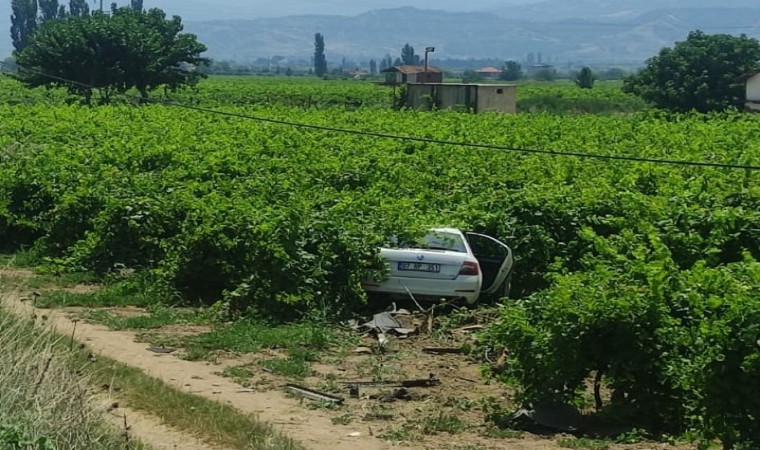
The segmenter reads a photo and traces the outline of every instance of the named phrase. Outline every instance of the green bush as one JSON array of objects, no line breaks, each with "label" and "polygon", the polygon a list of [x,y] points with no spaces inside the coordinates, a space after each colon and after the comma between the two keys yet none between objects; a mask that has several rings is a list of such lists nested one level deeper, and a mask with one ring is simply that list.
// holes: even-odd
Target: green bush
[{"label": "green bush", "polygon": [[679,268],[665,245],[653,233],[643,236],[628,232],[609,238],[600,237],[587,230],[584,237],[593,243],[598,255],[584,257],[584,271],[557,276],[550,288],[521,302],[503,306],[501,321],[487,332],[486,345],[507,348],[510,357],[503,378],[519,387],[519,399],[526,403],[588,403],[586,383],[598,374],[612,395],[599,413],[608,419],[648,429],[655,433],[681,433],[690,429],[700,430],[706,438],[719,437],[729,449],[738,443],[760,444],[755,417],[760,399],[760,392],[752,381],[760,366],[760,287],[760,265],[746,253],[745,260],[712,267],[700,260],[685,270]]}]

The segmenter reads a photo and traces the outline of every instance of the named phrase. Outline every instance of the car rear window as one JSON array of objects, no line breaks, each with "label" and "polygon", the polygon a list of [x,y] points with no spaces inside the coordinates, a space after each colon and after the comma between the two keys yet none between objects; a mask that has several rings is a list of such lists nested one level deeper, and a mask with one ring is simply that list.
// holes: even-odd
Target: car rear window
[{"label": "car rear window", "polygon": [[436,231],[432,231],[423,238],[423,248],[445,250],[466,253],[467,251],[464,241],[461,235],[454,233]]}]

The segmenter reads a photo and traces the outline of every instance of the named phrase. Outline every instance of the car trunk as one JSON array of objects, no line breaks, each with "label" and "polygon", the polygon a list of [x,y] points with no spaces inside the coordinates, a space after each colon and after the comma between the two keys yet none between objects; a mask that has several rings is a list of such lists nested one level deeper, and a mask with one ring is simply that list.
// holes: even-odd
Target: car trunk
[{"label": "car trunk", "polygon": [[388,262],[389,275],[395,277],[456,280],[466,255],[465,253],[440,250],[417,250],[412,252],[408,250],[382,249],[381,254]]}]

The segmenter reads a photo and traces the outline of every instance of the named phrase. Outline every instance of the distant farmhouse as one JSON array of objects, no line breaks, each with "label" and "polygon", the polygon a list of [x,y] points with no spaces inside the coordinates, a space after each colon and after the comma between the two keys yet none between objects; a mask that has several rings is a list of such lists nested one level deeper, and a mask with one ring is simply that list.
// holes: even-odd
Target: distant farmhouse
[{"label": "distant farmhouse", "polygon": [[516,85],[443,83],[443,70],[433,66],[428,66],[426,71],[424,66],[402,65],[382,70],[388,74],[394,74],[394,80],[388,80],[387,84],[397,85],[406,84],[404,103],[406,107],[419,110],[450,109],[469,111],[477,113],[492,111],[507,113],[516,113]]},{"label": "distant farmhouse", "polygon": [[501,75],[503,73],[502,69],[496,68],[497,67],[487,66],[489,67],[484,67],[476,71],[477,74],[484,79],[498,79]]},{"label": "distant farmhouse", "polygon": [[443,79],[443,71],[439,68],[428,65],[426,70],[425,66],[409,65],[400,65],[383,70],[382,72],[395,74],[395,84],[414,83],[442,83]]},{"label": "distant farmhouse", "polygon": [[415,109],[425,110],[438,109],[457,109],[478,113],[487,112],[516,113],[516,85],[490,84],[421,83],[407,84],[406,106]]},{"label": "distant farmhouse", "polygon": [[747,111],[760,112],[760,71],[745,75],[745,89],[746,93],[745,104],[745,108]]},{"label": "distant farmhouse", "polygon": [[528,68],[528,75],[530,75],[531,76],[540,71],[551,70],[554,66],[550,64],[544,63],[538,63],[536,64],[530,65]]}]

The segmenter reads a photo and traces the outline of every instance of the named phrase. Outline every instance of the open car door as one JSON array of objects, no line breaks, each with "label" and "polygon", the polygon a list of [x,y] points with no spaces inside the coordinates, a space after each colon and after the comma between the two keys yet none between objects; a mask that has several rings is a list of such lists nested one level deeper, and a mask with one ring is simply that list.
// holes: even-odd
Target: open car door
[{"label": "open car door", "polygon": [[497,294],[501,297],[508,296],[511,282],[511,274],[514,265],[514,261],[512,251],[509,246],[498,240],[492,237],[475,233],[467,232],[465,235],[471,248],[481,267],[483,280],[481,290],[481,294]]}]

